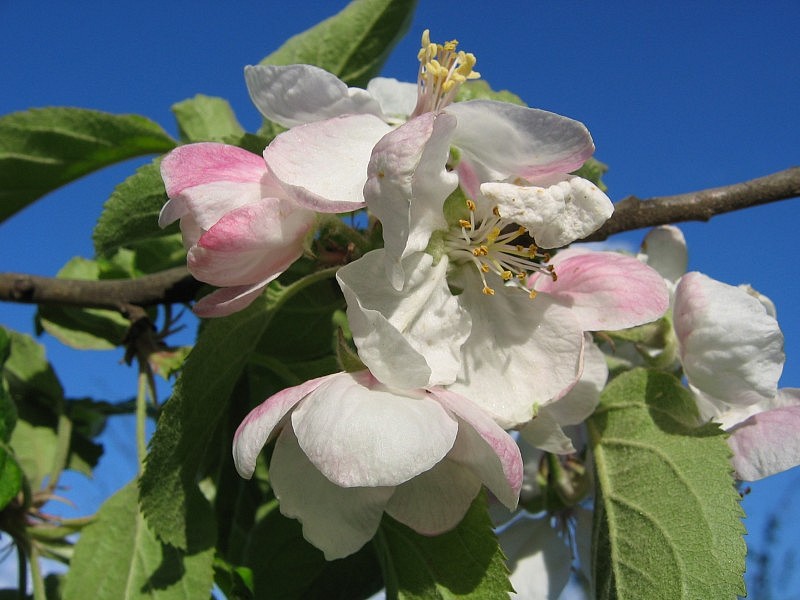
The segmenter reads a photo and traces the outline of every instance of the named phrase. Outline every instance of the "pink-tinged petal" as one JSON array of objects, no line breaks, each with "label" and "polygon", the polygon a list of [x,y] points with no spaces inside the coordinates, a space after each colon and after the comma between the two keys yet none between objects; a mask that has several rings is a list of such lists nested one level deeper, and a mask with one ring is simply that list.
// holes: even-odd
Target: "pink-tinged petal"
[{"label": "pink-tinged petal", "polygon": [[262,65],[245,67],[245,78],[250,96],[255,105],[264,116],[288,128],[348,114],[371,114],[382,117],[380,106],[364,89],[350,88],[334,75],[318,67],[302,64],[283,66]]},{"label": "pink-tinged petal", "polygon": [[340,117],[293,128],[277,136],[265,150],[264,155],[268,171],[281,185],[287,194],[301,205],[318,212],[347,212],[364,207],[363,187],[367,179],[367,167],[373,147],[391,128],[385,123],[373,115],[353,115]]},{"label": "pink-tinged petal", "polygon": [[456,380],[460,367],[460,347],[469,334],[471,319],[449,290],[446,278],[448,261],[445,256],[434,267],[432,256],[419,252],[404,261],[409,277],[401,291],[395,290],[384,276],[385,254],[383,250],[376,250],[339,269],[337,279],[347,301],[348,321],[362,361],[384,384],[399,388],[422,388],[431,385],[449,384]]},{"label": "pink-tinged petal", "polygon": [[453,137],[453,144],[462,150],[470,158],[494,171],[496,180],[512,177],[534,178],[557,173],[562,174],[571,172],[579,168],[594,152],[594,145],[590,135],[583,123],[546,111],[523,107],[503,102],[477,100],[456,103],[447,107],[444,111],[457,117],[458,125]]},{"label": "pink-tinged petal", "polygon": [[432,396],[459,419],[458,438],[448,458],[471,469],[487,487],[504,505],[513,510],[517,505],[522,484],[523,466],[519,448],[514,440],[484,411],[477,405],[466,398],[447,389],[434,388],[429,391]]},{"label": "pink-tinged petal", "polygon": [[257,458],[266,443],[272,438],[273,434],[284,425],[284,418],[301,400],[327,380],[331,375],[310,380],[300,385],[285,389],[273,395],[251,411],[244,419],[235,432],[233,442],[233,456],[236,468],[240,475],[248,480],[254,471]]},{"label": "pink-tinged petal", "polygon": [[292,424],[302,449],[317,469],[332,482],[342,487],[369,487],[398,485],[431,468],[443,459],[453,445],[459,426],[436,402],[431,401],[422,391],[399,393],[375,383],[372,389],[363,385],[363,380],[347,373],[341,373],[329,377],[310,394],[292,415]]},{"label": "pink-tinged petal", "polygon": [[574,176],[569,176],[537,185],[518,185],[514,183],[490,182],[481,185],[481,192],[490,200],[496,203],[497,209],[501,216],[528,229],[537,244],[545,248],[559,248],[590,234],[599,228],[613,213],[613,204],[603,191],[587,180]]},{"label": "pink-tinged petal", "polygon": [[640,325],[661,318],[669,306],[669,294],[661,274],[634,258],[613,252],[590,252],[573,255],[569,258],[554,263],[557,280],[544,276],[537,277],[534,283],[534,289],[550,294],[556,301],[571,309],[585,331],[618,330]]},{"label": "pink-tinged petal", "polygon": [[367,86],[367,92],[379,103],[383,115],[388,119],[401,122],[407,120],[408,116],[415,110],[418,92],[416,83],[402,82],[392,78],[377,77],[370,80]]},{"label": "pink-tinged petal", "polygon": [[641,253],[638,258],[654,269],[665,279],[675,284],[686,271],[688,263],[688,253],[684,236],[680,229],[672,225],[664,225],[652,229],[644,238],[641,248]]},{"label": "pink-tinged petal", "polygon": [[368,168],[368,177],[364,193],[369,209],[382,223],[387,260],[386,271],[393,286],[399,290],[403,285],[404,274],[401,261],[412,253],[424,250],[427,246],[433,231],[447,227],[443,214],[443,206],[446,199],[458,184],[458,176],[445,169],[450,150],[450,139],[456,122],[453,117],[441,114],[426,113],[389,133],[375,146]]},{"label": "pink-tinged petal", "polygon": [[752,416],[732,430],[728,442],[733,452],[733,464],[738,478],[745,481],[754,481],[783,471],[800,464],[800,404],[766,411]]},{"label": "pink-tinged petal", "polygon": [[314,224],[315,216],[313,212],[299,207],[291,201],[269,198],[237,208],[227,213],[205,233],[201,236],[196,245],[189,250],[187,263],[190,271],[196,279],[218,286],[236,286],[252,284],[278,275],[302,255],[304,238]]},{"label": "pink-tinged petal", "polygon": [[548,518],[535,519],[525,516],[504,528],[499,534],[499,541],[502,549],[507,558],[507,566],[511,572],[510,581],[516,593],[509,596],[529,600],[555,600],[560,597],[569,580],[571,572],[572,557],[567,541],[559,536]]},{"label": "pink-tinged petal", "polygon": [[188,188],[216,182],[241,183],[259,183],[266,172],[262,157],[240,148],[220,143],[203,142],[180,146],[172,151],[162,160],[160,168],[167,194],[171,198],[180,194]]},{"label": "pink-tinged petal", "polygon": [[768,315],[760,301],[741,289],[720,282],[693,271],[683,276],[676,288],[673,309],[674,328],[678,339],[681,361],[689,383],[703,394],[708,403],[700,404],[702,416],[708,418],[723,412],[730,406],[739,406],[771,401],[777,393],[777,384],[784,364],[783,336],[776,320]]},{"label": "pink-tinged petal", "polygon": [[398,486],[386,507],[386,513],[423,535],[437,535],[453,529],[463,518],[474,499],[481,490],[481,481],[468,469],[461,465],[445,459],[429,470]]},{"label": "pink-tinged petal", "polygon": [[490,414],[503,428],[513,428],[532,419],[534,404],[543,406],[560,397],[575,385],[582,368],[583,330],[570,310],[561,306],[543,293],[532,300],[517,288],[496,287],[494,297],[482,294],[482,281],[471,269],[464,273],[463,292],[457,298],[470,314],[472,321],[470,336],[462,346],[462,368],[457,381],[449,388],[471,399]]},{"label": "pink-tinged petal", "polygon": [[343,488],[332,483],[317,470],[300,448],[291,427],[286,427],[278,438],[270,464],[270,483],[278,499],[281,513],[290,518],[295,518],[301,522],[305,539],[324,552],[326,560],[342,558],[356,552],[375,535],[386,504],[394,491],[394,487],[377,487]]},{"label": "pink-tinged petal", "polygon": [[221,288],[201,298],[193,307],[193,312],[199,317],[203,318],[224,317],[244,309],[248,306],[261,294],[263,289],[278,275],[274,275],[266,280],[254,284]]}]

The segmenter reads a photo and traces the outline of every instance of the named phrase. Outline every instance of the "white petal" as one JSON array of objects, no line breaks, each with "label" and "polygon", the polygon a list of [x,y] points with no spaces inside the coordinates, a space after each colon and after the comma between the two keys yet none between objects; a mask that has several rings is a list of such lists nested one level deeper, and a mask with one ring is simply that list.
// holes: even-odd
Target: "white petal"
[{"label": "white petal", "polygon": [[688,262],[688,253],[684,235],[680,229],[672,225],[665,225],[654,228],[647,234],[642,243],[639,259],[653,268],[665,279],[676,284],[678,280],[686,271]]},{"label": "white petal", "polygon": [[584,359],[582,372],[577,384],[562,397],[540,409],[551,415],[559,424],[563,426],[580,424],[593,413],[600,400],[600,394],[605,386],[608,376],[608,369],[604,353],[593,342],[589,334],[585,334]]},{"label": "white petal", "polygon": [[494,296],[482,295],[482,283],[475,273],[468,270],[463,293],[458,298],[460,303],[469,313],[472,319],[471,335],[462,347],[462,369],[456,382],[450,386],[454,391],[472,399],[477,405],[491,413],[497,422],[504,428],[510,428],[529,421],[533,415],[534,404],[545,405],[562,395],[575,384],[580,373],[582,361],[583,333],[578,323],[568,309],[558,305],[544,293],[531,300],[528,295],[515,288],[498,287]]},{"label": "white petal", "polygon": [[394,287],[399,290],[403,285],[404,276],[401,261],[412,253],[424,250],[427,246],[432,232],[447,227],[443,214],[443,203],[458,184],[458,176],[445,168],[450,149],[450,138],[456,121],[452,116],[427,113],[409,122],[388,134],[376,145],[369,164],[368,177],[364,192],[369,209],[382,222],[387,260],[386,271]]},{"label": "white petal", "polygon": [[549,112],[496,101],[476,100],[456,103],[446,108],[446,112],[457,117],[458,125],[453,138],[453,144],[464,151],[466,156],[494,172],[492,179],[505,179],[511,177],[522,177],[526,179],[554,174],[565,174],[577,169],[593,154],[594,146],[591,137],[583,124],[568,118]]},{"label": "white petal", "polygon": [[201,298],[192,308],[193,312],[199,317],[204,318],[228,316],[247,307],[259,296],[267,285],[279,275],[276,274],[254,284],[221,288]]},{"label": "white petal", "polygon": [[518,185],[510,183],[492,182],[481,184],[481,191],[487,198],[495,202],[501,216],[527,228],[538,245],[545,248],[558,248],[589,235],[600,227],[613,214],[613,205],[605,193],[592,183],[582,178],[573,176],[542,187],[534,185]]},{"label": "white petal", "polygon": [[385,123],[373,115],[354,115],[340,117],[293,128],[277,136],[264,151],[264,157],[268,171],[281,185],[287,194],[301,205],[319,212],[345,212],[363,207],[364,199],[363,190],[367,177],[367,167],[373,147],[391,128]]},{"label": "white petal", "polygon": [[549,524],[549,518],[535,519],[524,517],[515,521],[500,532],[499,539],[502,550],[507,557],[507,564],[511,572],[510,580],[516,592],[513,596],[526,600],[557,600],[567,584],[571,571],[572,558],[568,545]]},{"label": "white petal", "polygon": [[800,400],[796,405],[772,409],[752,416],[732,430],[728,442],[733,452],[733,464],[738,478],[745,481],[754,481],[783,471],[800,464]]},{"label": "white petal", "polygon": [[273,395],[251,411],[241,423],[234,434],[233,447],[233,456],[237,471],[242,477],[249,479],[254,471],[257,458],[264,446],[278,429],[283,426],[284,417],[309,393],[322,383],[327,377],[322,377],[305,382],[301,385],[285,389]]},{"label": "white petal", "polygon": [[547,412],[546,407],[541,409],[537,415],[520,430],[521,437],[530,445],[548,452],[556,454],[569,454],[576,451],[571,440],[564,432],[559,423],[555,420],[553,416]]},{"label": "white petal", "polygon": [[456,421],[422,391],[402,395],[379,385],[367,374],[340,373],[329,377],[304,399],[303,403],[294,411],[291,418],[300,446],[311,461],[331,482],[343,487],[370,487],[398,485],[429,469],[442,460],[454,444],[458,427]]},{"label": "white petal", "polygon": [[251,99],[262,114],[267,118],[288,128],[347,114],[369,114],[382,117],[380,106],[365,90],[348,87],[334,75],[318,67],[301,64],[284,66],[261,65],[245,67],[245,77]]},{"label": "white petal", "polygon": [[376,77],[368,83],[367,90],[374,99],[378,102],[385,117],[400,122],[405,121],[414,110],[416,105],[418,92],[416,83],[402,82],[392,78]]},{"label": "white petal", "polygon": [[446,459],[429,470],[398,486],[386,507],[386,513],[423,535],[438,535],[455,527],[463,519],[473,500],[481,489],[481,482],[470,470],[461,465]]},{"label": "white petal", "polygon": [[[770,400],[777,394],[777,385],[784,363],[783,336],[775,319],[768,315],[760,302],[743,290],[712,279],[702,274],[694,272],[683,275],[676,289],[673,308],[674,326],[679,343],[679,353],[689,383],[700,391],[712,405],[716,414],[722,413],[730,406],[742,406]],[[706,406],[702,416],[706,418],[717,416]]]},{"label": "white petal", "polygon": [[332,483],[317,470],[300,448],[291,427],[286,427],[277,440],[270,464],[270,483],[278,499],[281,513],[288,517],[298,519],[302,524],[304,538],[324,552],[326,560],[332,560],[347,556],[357,551],[374,536],[380,523],[384,507],[394,491],[393,487],[343,488]]},{"label": "white petal", "polygon": [[432,257],[424,253],[417,253],[403,261],[408,277],[405,287],[398,291],[388,283],[384,273],[385,255],[384,250],[376,250],[339,269],[337,277],[348,304],[348,319],[360,357],[378,379],[387,385],[400,388],[422,388],[431,385],[448,384],[455,380],[460,368],[459,348],[469,334],[470,318],[450,292],[446,282],[447,260],[445,256],[434,266]]},{"label": "white petal", "polygon": [[470,468],[496,497],[510,509],[516,508],[522,483],[523,466],[519,448],[512,438],[496,424],[488,414],[468,399],[457,394],[448,389],[432,388],[429,393],[452,413],[458,417],[459,423],[458,437],[450,454],[449,458]]}]

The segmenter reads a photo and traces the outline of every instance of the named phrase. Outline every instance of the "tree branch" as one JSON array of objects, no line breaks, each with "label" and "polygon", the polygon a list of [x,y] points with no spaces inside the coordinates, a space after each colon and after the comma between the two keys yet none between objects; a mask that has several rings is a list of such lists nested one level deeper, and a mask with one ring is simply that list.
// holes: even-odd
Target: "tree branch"
[{"label": "tree branch", "polygon": [[32,275],[11,273],[0,273],[0,300],[23,303],[56,304],[117,310],[125,314],[129,312],[131,306],[148,306],[167,303],[182,303],[192,301],[202,284],[193,278],[184,266],[171,269],[133,279],[107,280],[84,280],[53,278]]},{"label": "tree branch", "polygon": [[[132,307],[191,302],[202,285],[190,275],[185,267],[178,267],[135,279],[113,280],[73,280],[12,273],[0,273],[0,301],[43,304],[49,303],[117,310],[126,315],[130,315]],[[599,230],[582,241],[601,241],[616,233],[671,223],[687,221],[707,221],[713,216],[736,210],[800,196],[800,167],[794,167],[784,171],[742,183],[690,193],[643,200],[631,195],[616,204],[614,214]]]},{"label": "tree branch", "polygon": [[603,226],[582,241],[602,241],[617,233],[666,224],[689,221],[707,221],[716,215],[772,202],[800,196],[800,167],[794,167],[786,170],[742,183],[678,195],[652,198],[643,200],[633,196],[629,196],[615,204],[615,212]]}]

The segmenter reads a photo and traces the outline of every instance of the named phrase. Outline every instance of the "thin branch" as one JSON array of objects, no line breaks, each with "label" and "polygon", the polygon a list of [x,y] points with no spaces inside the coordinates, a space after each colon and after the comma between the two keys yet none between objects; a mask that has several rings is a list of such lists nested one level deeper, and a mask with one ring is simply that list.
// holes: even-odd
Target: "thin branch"
[{"label": "thin branch", "polygon": [[652,198],[643,200],[631,195],[615,204],[615,211],[611,218],[598,230],[582,241],[602,241],[615,234],[627,231],[667,224],[688,221],[707,221],[717,215],[759,205],[800,196],[800,167],[794,167],[783,171],[742,183],[678,195]]},{"label": "thin branch", "polygon": [[[45,304],[49,303],[117,310],[128,316],[134,308],[161,304],[182,303],[192,301],[202,284],[191,277],[185,267],[178,267],[135,279],[94,281],[61,279],[22,274],[0,273],[0,301]],[[657,197],[644,200],[631,196],[616,203],[614,215],[597,231],[583,241],[601,241],[617,233],[665,224],[687,221],[707,221],[713,216],[736,210],[800,196],[800,166],[742,183],[673,196]]]},{"label": "thin branch", "polygon": [[202,284],[197,281],[190,275],[185,267],[178,267],[133,279],[107,280],[81,280],[54,278],[23,274],[9,273],[0,273],[0,300],[23,303],[71,305],[75,306],[112,309],[127,314],[132,306],[149,306],[168,303],[184,303],[192,300]]}]

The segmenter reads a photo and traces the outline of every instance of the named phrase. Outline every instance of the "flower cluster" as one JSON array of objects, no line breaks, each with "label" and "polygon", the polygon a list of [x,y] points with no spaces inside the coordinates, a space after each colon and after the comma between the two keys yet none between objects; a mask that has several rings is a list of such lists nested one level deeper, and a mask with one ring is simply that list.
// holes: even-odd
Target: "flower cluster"
[{"label": "flower cluster", "polygon": [[302,254],[319,212],[338,213],[364,208],[381,223],[384,244],[339,269],[336,278],[346,300],[349,328],[364,370],[327,375],[275,394],[249,414],[236,432],[232,452],[243,477],[251,477],[263,445],[275,440],[269,475],[282,512],[301,521],[305,537],[333,560],[356,551],[373,536],[384,513],[429,536],[455,527],[483,485],[510,510],[517,506],[524,468],[518,446],[506,430],[515,429],[536,448],[563,455],[576,449],[563,428],[580,423],[593,412],[607,376],[605,362],[589,333],[634,327],[660,318],[669,306],[669,293],[661,275],[638,259],[612,252],[555,251],[592,233],[613,213],[609,198],[593,183],[573,174],[595,151],[591,136],[581,123],[549,112],[492,100],[455,101],[462,83],[477,78],[475,56],[457,49],[457,42],[433,43],[423,34],[417,85],[377,77],[364,89],[349,88],[327,71],[308,65],[246,67],[245,76],[252,100],[264,116],[287,128],[266,147],[262,157],[224,144],[191,144],[173,151],[161,164],[169,200],[161,214],[162,225],[180,219],[192,275],[220,288],[196,304],[198,315],[221,316],[242,308]]}]

